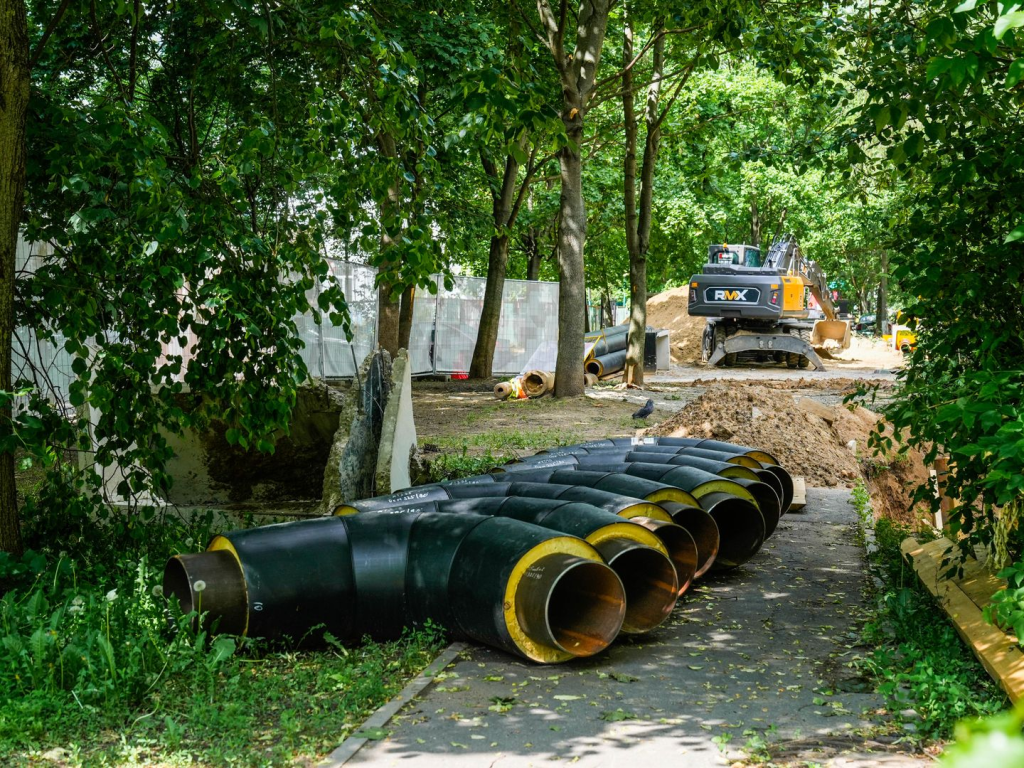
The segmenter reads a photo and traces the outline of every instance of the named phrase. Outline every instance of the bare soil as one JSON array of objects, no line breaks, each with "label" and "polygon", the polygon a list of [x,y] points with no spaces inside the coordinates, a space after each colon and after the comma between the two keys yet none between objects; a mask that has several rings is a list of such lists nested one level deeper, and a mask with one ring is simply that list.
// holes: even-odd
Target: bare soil
[{"label": "bare soil", "polygon": [[[415,382],[413,400],[419,441],[427,460],[456,447],[473,456],[496,450],[525,454],[559,443],[641,434],[706,437],[757,447],[772,454],[793,474],[803,476],[811,487],[852,487],[863,479],[874,500],[876,516],[891,518],[918,528],[927,510],[910,508],[914,489],[929,478],[920,453],[877,455],[868,440],[880,416],[863,406],[850,410],[842,399],[865,381],[857,378],[807,378],[753,381],[695,381],[647,390],[620,390],[606,385],[591,390],[588,397],[558,400],[549,397],[533,400],[498,402],[491,394],[495,381]],[[629,417],[649,396],[657,401],[649,429]],[[876,383],[884,400],[893,384],[884,380]]]},{"label": "bare soil", "polygon": [[736,387],[729,383],[709,387],[705,393],[664,422],[647,430],[646,434],[663,436],[707,438],[754,447],[772,454],[792,474],[803,476],[809,485],[819,487],[852,486],[859,475],[858,461],[854,451],[839,443],[837,436],[823,419],[798,407],[793,397],[784,391],[753,385]]}]

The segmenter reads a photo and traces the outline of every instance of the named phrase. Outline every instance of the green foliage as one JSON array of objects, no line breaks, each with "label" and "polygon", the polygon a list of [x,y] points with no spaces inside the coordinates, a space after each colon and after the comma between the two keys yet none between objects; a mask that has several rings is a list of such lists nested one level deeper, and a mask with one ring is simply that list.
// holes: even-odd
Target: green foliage
[{"label": "green foliage", "polygon": [[991,598],[991,602],[985,609],[984,614],[986,619],[997,626],[1012,630],[1018,639],[1018,644],[1024,643],[1024,563],[1018,562],[998,572],[997,576],[1007,581],[1007,588],[996,592]]},{"label": "green foliage", "polygon": [[[885,412],[898,434],[933,458],[940,449],[950,454],[949,496],[965,501],[952,512],[951,528],[964,548],[991,541],[994,506],[1009,504],[1024,493],[1024,316],[1019,287],[1024,277],[1023,245],[1016,232],[1024,217],[1024,122],[1020,120],[1019,62],[1024,56],[1024,38],[1013,29],[1017,11],[990,5],[932,0],[913,7],[891,3],[864,15],[853,13],[847,20],[854,82],[866,98],[848,97],[865,150],[860,156],[861,165],[902,179],[910,190],[906,223],[894,233],[893,275],[907,299],[904,314],[917,327],[919,346],[901,376],[899,392]],[[917,498],[935,502],[933,494],[923,487]]]},{"label": "green foliage", "polygon": [[[382,276],[395,284],[422,282],[435,267],[439,245],[416,200],[433,189],[426,181],[437,160],[428,133],[430,119],[416,106],[415,60],[367,13],[333,4],[269,7],[215,1],[208,4],[147,4],[137,16],[127,4],[71,4],[35,68],[28,134],[26,240],[49,245],[33,272],[18,276],[15,323],[32,328],[70,355],[73,377],[67,404],[33,396],[30,407],[0,431],[0,451],[22,450],[52,473],[50,484],[69,489],[77,500],[101,499],[101,472],[120,467],[119,495],[137,503],[168,488],[169,436],[216,420],[224,424],[229,444],[270,453],[278,437],[288,430],[297,387],[307,376],[296,318],[305,313],[348,330],[347,307],[322,255],[340,241],[373,252],[385,231],[396,241]],[[383,132],[398,140],[420,143],[422,157],[378,157],[369,151]],[[70,451],[90,450],[96,469],[79,470]],[[30,8],[30,24],[42,26],[50,5],[39,1]],[[386,216],[378,215],[384,201],[396,203]]]},{"label": "green foliage", "polygon": [[965,721],[957,725],[955,732],[956,741],[943,753],[939,764],[944,768],[987,768],[996,764],[1002,768],[1022,768],[1024,764],[1024,737],[1021,732],[1024,716],[1020,708],[986,719]]},{"label": "green foliage", "polygon": [[[326,636],[328,651],[298,653],[289,649],[191,629],[193,616],[170,615],[159,586],[159,573],[149,559],[114,558],[97,565],[78,552],[51,560],[32,552],[17,560],[0,554],[0,581],[13,586],[0,599],[0,671],[6,683],[0,694],[0,758],[6,765],[28,763],[30,755],[57,746],[68,749],[70,763],[252,763],[253,742],[260,744],[262,764],[283,765],[324,754],[434,657],[444,638],[432,625],[392,643],[345,647]],[[156,562],[162,562],[159,545],[151,550]]]},{"label": "green foliage", "polygon": [[878,611],[864,627],[863,639],[866,644],[875,647],[857,663],[876,678],[879,692],[885,696],[891,711],[901,720],[899,713],[908,708],[915,710],[920,720],[915,722],[920,736],[927,738],[946,738],[959,719],[995,713],[1005,706],[1005,697],[978,662],[962,643],[954,628],[936,607],[933,599],[919,583],[913,570],[903,561],[900,544],[911,531],[885,518],[877,520],[874,528],[877,550],[871,557],[877,573],[885,585],[878,590]]}]

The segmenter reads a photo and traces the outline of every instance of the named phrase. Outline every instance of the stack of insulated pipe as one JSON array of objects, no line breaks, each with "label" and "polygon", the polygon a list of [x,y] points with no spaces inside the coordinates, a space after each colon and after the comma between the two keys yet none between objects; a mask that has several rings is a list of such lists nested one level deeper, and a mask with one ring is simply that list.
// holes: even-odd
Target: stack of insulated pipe
[{"label": "stack of insulated pipe", "polygon": [[616,638],[626,615],[626,594],[621,581],[592,545],[581,539],[508,517],[429,512],[379,513],[328,517],[236,531],[215,537],[204,553],[175,555],[167,564],[164,579],[165,595],[177,599],[183,612],[200,612],[217,631],[253,637],[316,641],[326,632],[346,643],[368,636],[380,640],[399,637],[404,627],[432,620],[459,635],[538,662],[554,663],[601,652]]},{"label": "stack of insulated pipe", "polygon": [[608,327],[584,336],[584,340],[589,343],[593,341],[594,345],[587,358],[584,367],[586,373],[591,373],[600,378],[621,371],[625,366],[628,342],[628,325]]},{"label": "stack of insulated pipe", "polygon": [[559,466],[565,469],[578,468],[593,471],[622,473],[671,485],[687,492],[696,499],[698,505],[714,519],[720,534],[719,550],[712,568],[716,570],[733,569],[745,563],[759,551],[767,535],[765,519],[752,492],[735,480],[726,478],[691,467],[625,461],[626,454],[611,456],[568,456],[528,458],[517,464],[512,464],[499,468],[512,475],[537,467]]},{"label": "stack of insulated pipe", "polygon": [[[673,486],[621,473],[574,471],[575,467],[555,467],[504,473],[483,474],[416,488],[401,493],[430,498],[462,498],[489,494],[530,496],[538,494],[537,487],[556,487],[557,498],[583,499],[629,518],[638,507],[630,505],[619,511],[597,500],[596,493],[605,494],[615,500],[627,499],[633,504],[643,501],[654,505],[654,509],[646,508],[647,521],[669,520],[687,531],[697,547],[697,565],[694,577],[700,577],[709,570],[718,553],[720,539],[718,529],[712,517],[700,508],[698,501],[689,493]],[[552,492],[544,491],[543,496],[549,496]]]},{"label": "stack of insulated pipe", "polygon": [[199,610],[221,631],[257,637],[317,640],[325,630],[343,641],[396,638],[404,627],[431,620],[460,635],[545,664],[601,652],[620,631],[642,632],[660,624],[692,579],[712,568],[735,568],[750,558],[773,531],[792,498],[792,480],[768,453],[716,441],[648,438],[602,441],[552,450],[479,476],[417,488],[340,507],[335,516],[228,533],[215,538],[206,552],[175,556],[165,569],[165,593],[178,599],[184,611]]},{"label": "stack of insulated pipe", "polygon": [[415,514],[424,512],[473,514],[506,517],[538,525],[562,533],[578,536],[592,545],[622,581],[626,596],[626,611],[621,631],[640,634],[655,628],[667,619],[679,595],[688,586],[696,567],[696,548],[688,533],[668,522],[638,517],[629,520],[613,512],[585,503],[548,497],[523,497],[511,495],[472,496],[468,498],[447,499],[439,496],[436,500],[403,501],[394,497],[381,497],[341,506],[335,514],[345,515],[386,509],[388,514]]},{"label": "stack of insulated pipe", "polygon": [[[623,450],[634,452],[667,453],[693,460],[701,458],[712,461],[736,464],[752,468],[762,481],[773,485],[780,494],[783,515],[788,511],[792,502],[794,489],[792,478],[773,455],[758,449],[718,441],[689,438],[646,437],[642,438],[615,438],[538,452],[537,456],[554,456],[572,454],[612,453]],[[701,466],[697,462],[690,466]]]}]

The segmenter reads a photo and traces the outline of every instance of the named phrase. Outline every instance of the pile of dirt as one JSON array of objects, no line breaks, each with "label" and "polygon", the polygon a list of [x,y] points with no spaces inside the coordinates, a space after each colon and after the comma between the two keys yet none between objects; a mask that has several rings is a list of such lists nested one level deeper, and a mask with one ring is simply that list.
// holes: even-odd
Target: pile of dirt
[{"label": "pile of dirt", "polygon": [[[880,417],[869,409],[861,407],[851,411],[846,408],[835,408],[836,419],[832,427],[840,442],[846,444],[853,440],[856,444],[861,471],[873,500],[876,517],[884,517],[917,528],[930,511],[925,504],[911,505],[915,490],[921,485],[929,481],[929,472],[921,452],[912,449],[900,454],[894,450],[886,454],[878,453],[869,445],[869,437],[878,425]],[[892,436],[892,428],[886,428],[886,434]]]},{"label": "pile of dirt", "polygon": [[824,419],[799,407],[793,397],[783,391],[754,386],[739,388],[726,385],[715,385],[666,421],[647,430],[647,434],[663,436],[710,438],[758,448],[772,454],[790,473],[804,477],[810,486],[826,487],[852,485],[860,474],[857,458],[853,450],[840,443],[836,434]]},{"label": "pile of dirt", "polygon": [[705,323],[704,317],[691,317],[688,313],[688,285],[664,291],[649,298],[647,304],[647,325],[657,329],[664,329],[670,331],[670,340],[671,360],[676,363],[697,363],[701,361],[701,339]]},{"label": "pile of dirt", "polygon": [[705,393],[664,422],[647,430],[647,434],[664,436],[710,438],[758,448],[773,454],[788,471],[804,478],[809,486],[853,486],[861,477],[866,483],[874,503],[876,516],[890,518],[917,528],[927,509],[910,507],[914,490],[928,479],[928,471],[919,452],[910,451],[902,455],[877,455],[869,444],[869,437],[876,428],[881,417],[864,407],[851,410],[842,406],[830,406],[807,397],[795,397],[779,389],[756,385],[738,386],[723,383],[711,386]]}]

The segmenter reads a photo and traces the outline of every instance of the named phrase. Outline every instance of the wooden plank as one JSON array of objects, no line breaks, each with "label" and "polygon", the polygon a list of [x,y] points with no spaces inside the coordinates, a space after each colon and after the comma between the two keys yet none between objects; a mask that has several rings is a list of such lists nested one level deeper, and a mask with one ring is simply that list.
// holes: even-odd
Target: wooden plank
[{"label": "wooden plank", "polygon": [[941,565],[945,550],[951,542],[941,539],[923,545],[910,537],[900,544],[904,555],[910,560],[923,585],[934,596],[952,621],[957,631],[992,677],[1003,688],[1014,703],[1024,698],[1024,655],[1017,646],[1013,637],[985,621],[981,610],[955,581],[941,579]]},{"label": "wooden plank", "polygon": [[806,483],[804,478],[798,476],[792,478],[794,487],[794,492],[793,500],[791,504],[790,511],[798,511],[803,509],[806,505]]}]

